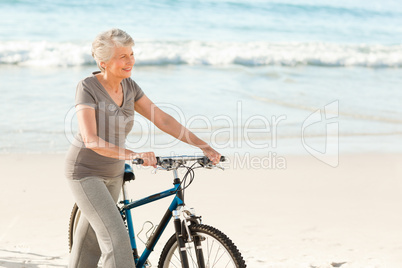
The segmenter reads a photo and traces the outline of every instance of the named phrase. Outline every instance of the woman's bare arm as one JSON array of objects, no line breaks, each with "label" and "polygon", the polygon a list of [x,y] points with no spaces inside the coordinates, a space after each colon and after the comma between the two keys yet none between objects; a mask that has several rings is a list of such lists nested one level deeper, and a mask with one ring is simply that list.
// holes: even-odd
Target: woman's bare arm
[{"label": "woman's bare arm", "polygon": [[220,154],[213,149],[204,141],[199,138],[175,119],[171,116],[163,111],[159,108],[145,95],[135,102],[135,110],[156,125],[159,129],[172,136],[184,142],[197,147],[201,149],[208,158],[216,164],[220,161]]},{"label": "woman's bare arm", "polygon": [[132,151],[118,146],[110,143],[104,140],[97,135],[97,129],[95,113],[95,109],[89,106],[83,105],[77,105],[76,108],[77,112],[77,116],[80,132],[84,143],[86,148],[90,149],[103,156],[123,160],[129,160],[135,158],[142,158],[144,161],[144,165],[147,165],[156,163],[155,156],[153,152],[143,153],[136,153]]}]

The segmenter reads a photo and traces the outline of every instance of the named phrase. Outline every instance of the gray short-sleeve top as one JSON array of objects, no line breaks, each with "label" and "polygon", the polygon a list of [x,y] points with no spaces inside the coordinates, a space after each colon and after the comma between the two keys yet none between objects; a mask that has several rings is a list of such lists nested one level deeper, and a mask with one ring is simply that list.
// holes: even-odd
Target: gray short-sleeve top
[{"label": "gray short-sleeve top", "polygon": [[[132,130],[134,119],[134,108],[135,102],[141,98],[144,94],[140,87],[130,78],[124,79],[121,83],[123,91],[123,104],[120,106],[116,104],[94,74],[84,79],[78,83],[76,91],[75,104],[82,104],[94,108],[96,117],[97,135],[104,140],[119,147],[124,148],[127,135]],[[112,178],[122,176],[124,172],[124,161],[103,156],[90,149],[86,148],[83,142],[81,134],[78,132],[66,156],[65,169],[67,179],[79,179],[90,176],[97,176],[103,178]]]}]

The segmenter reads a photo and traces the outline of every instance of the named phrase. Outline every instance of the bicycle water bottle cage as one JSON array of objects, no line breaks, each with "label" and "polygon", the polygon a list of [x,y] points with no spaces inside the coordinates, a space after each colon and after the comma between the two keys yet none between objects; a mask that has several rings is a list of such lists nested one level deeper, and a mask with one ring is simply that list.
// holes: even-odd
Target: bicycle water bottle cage
[{"label": "bicycle water bottle cage", "polygon": [[[143,224],[142,229],[137,233],[137,237],[145,246],[149,246],[148,245],[150,238],[151,237],[153,236],[155,231],[158,226],[159,225],[155,225],[150,221],[145,221]],[[140,234],[144,231],[145,233],[145,239],[143,240],[140,236]],[[145,232],[145,227],[148,223],[150,225],[146,231]],[[145,240],[147,241],[144,241]]]}]

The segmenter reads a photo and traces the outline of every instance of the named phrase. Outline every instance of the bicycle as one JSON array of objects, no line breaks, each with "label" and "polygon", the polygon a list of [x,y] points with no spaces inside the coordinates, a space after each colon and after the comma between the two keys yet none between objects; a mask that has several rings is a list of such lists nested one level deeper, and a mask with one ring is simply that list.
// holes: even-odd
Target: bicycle
[{"label": "bicycle", "polygon": [[[195,267],[200,268],[226,267],[241,268],[245,268],[246,264],[241,254],[233,242],[223,233],[217,229],[211,226],[202,224],[201,216],[196,215],[193,210],[184,205],[184,193],[186,188],[191,184],[194,179],[195,174],[194,169],[201,168],[208,168],[210,169],[220,167],[213,165],[207,157],[181,156],[177,156],[173,157],[157,157],[157,169],[161,170],[172,171],[174,179],[173,180],[174,187],[165,191],[157,193],[141,199],[134,201],[129,200],[128,195],[127,182],[133,181],[135,178],[132,167],[126,163],[122,193],[123,200],[119,202],[117,206],[126,225],[132,248],[135,262],[137,268],[151,267],[148,258],[150,255],[169,222],[173,217],[175,232],[168,240],[163,249],[158,262],[158,268],[180,267],[185,268]],[[131,213],[131,209],[165,198],[174,195],[174,197],[172,201],[157,227],[147,240],[145,248],[141,255],[138,254]],[[75,203],[70,217],[69,232],[69,246],[70,252],[72,247],[75,229],[80,217],[80,211]],[[187,169],[182,179],[179,178],[177,170],[181,168]],[[142,159],[135,159],[131,162],[138,165],[143,163]],[[194,162],[191,166],[186,166],[187,162]],[[223,156],[220,161],[226,161]]]}]

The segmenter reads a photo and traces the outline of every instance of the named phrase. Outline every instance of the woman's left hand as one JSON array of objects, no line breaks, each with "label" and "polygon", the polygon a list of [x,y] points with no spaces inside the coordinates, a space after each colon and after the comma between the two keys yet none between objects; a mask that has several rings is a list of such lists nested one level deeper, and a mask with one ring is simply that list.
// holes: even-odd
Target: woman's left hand
[{"label": "woman's left hand", "polygon": [[207,156],[209,160],[211,160],[214,165],[218,164],[220,162],[221,154],[216,151],[211,147],[208,145],[207,147],[203,148],[202,149],[203,152],[205,156]]}]

